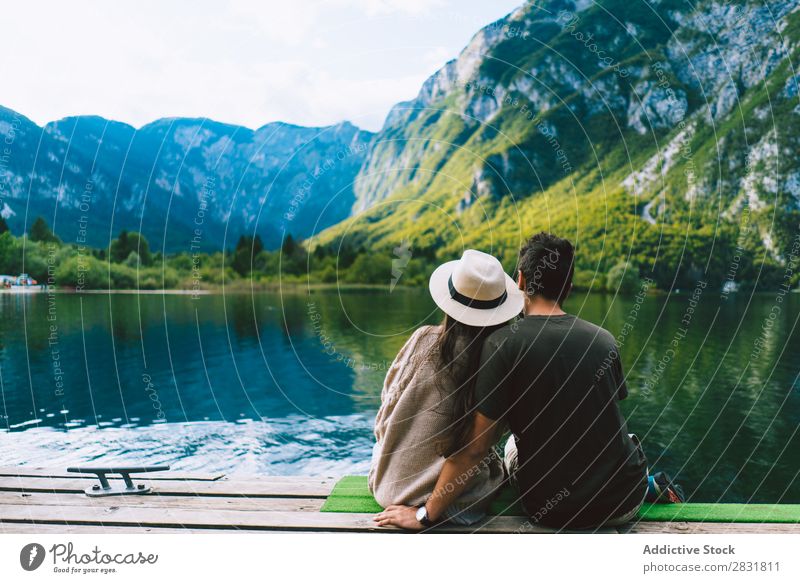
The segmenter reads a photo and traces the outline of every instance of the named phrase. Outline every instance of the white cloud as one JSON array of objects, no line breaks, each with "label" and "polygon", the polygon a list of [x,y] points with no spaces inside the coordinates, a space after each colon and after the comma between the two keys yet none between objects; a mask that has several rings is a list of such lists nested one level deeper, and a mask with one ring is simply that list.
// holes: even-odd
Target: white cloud
[{"label": "white cloud", "polygon": [[[486,23],[511,10],[517,2],[506,0],[487,3],[476,0],[277,0],[254,2],[245,0],[182,2],[76,0],[10,4],[4,8],[4,31],[0,38],[0,103],[42,123],[69,115],[96,114],[138,125],[166,116],[203,116],[256,128],[275,119],[309,125],[325,125],[347,119],[370,130],[379,127],[392,104],[415,96],[422,81],[458,52],[477,29],[476,21]],[[457,12],[470,18],[452,18]]]}]

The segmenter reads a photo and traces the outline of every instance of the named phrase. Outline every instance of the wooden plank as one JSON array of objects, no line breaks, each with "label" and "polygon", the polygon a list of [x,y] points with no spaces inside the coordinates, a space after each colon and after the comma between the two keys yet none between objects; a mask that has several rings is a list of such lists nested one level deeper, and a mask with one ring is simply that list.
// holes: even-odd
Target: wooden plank
[{"label": "wooden plank", "polygon": [[[286,477],[267,477],[245,480],[231,480],[227,478],[213,481],[149,480],[134,480],[138,483],[151,485],[156,494],[163,496],[177,495],[186,496],[297,497],[299,498],[327,497],[336,482],[332,479],[318,478]],[[0,477],[0,491],[31,492],[82,493],[90,482],[80,478],[10,477]]]},{"label": "wooden plank", "polygon": [[693,522],[646,522],[642,521],[619,527],[621,533],[630,534],[723,534],[738,533],[769,534],[775,533],[800,534],[800,524],[760,523],[731,523]]},{"label": "wooden plank", "polygon": [[[168,528],[148,527],[124,527],[93,525],[36,524],[26,523],[6,523],[0,522],[0,534],[35,534],[39,535],[52,534],[66,535],[71,534],[196,534],[251,534],[263,532],[232,529],[223,530],[207,529]],[[297,530],[284,532],[286,534],[298,534]],[[281,533],[281,531],[270,531],[270,534]]]},{"label": "wooden plank", "polygon": [[173,508],[165,509],[100,506],[77,507],[73,506],[55,507],[15,505],[0,505],[0,521],[58,524],[157,527],[178,528],[182,527],[223,529],[236,528],[268,530],[320,530],[353,531],[374,529],[371,515],[342,515],[327,513],[264,511],[243,512],[226,510],[210,510],[200,511],[193,509]]},{"label": "wooden plank", "polygon": [[[245,512],[226,510],[201,510],[181,508],[149,508],[88,506],[84,507],[70,506],[58,507],[15,505],[0,505],[0,522],[19,522],[51,524],[122,526],[205,529],[230,529],[323,532],[403,532],[395,528],[379,528],[373,523],[373,514],[353,514],[271,511],[257,511]],[[528,533],[553,532],[549,529],[535,528],[521,528],[528,521],[522,517],[495,517],[483,523],[468,527],[440,526],[435,531],[462,533],[472,532],[487,533],[499,533],[522,532]]]},{"label": "wooden plank", "polygon": [[[128,526],[108,526],[91,524],[85,525],[53,524],[0,522],[0,534],[154,534],[251,534],[267,532],[273,533],[298,534],[312,531],[294,530],[281,530],[273,529],[266,531],[262,530],[234,529],[220,529],[206,528],[202,529],[188,528],[169,528],[165,527],[132,525]],[[691,523],[696,526],[691,531],[698,534],[718,534],[737,533],[741,531],[731,528],[739,525],[723,523]],[[744,532],[758,534],[785,533],[784,525],[778,524],[754,524],[755,529],[750,529]],[[646,523],[649,527],[641,534],[654,533],[664,534],[672,531],[664,531],[665,526],[672,523]],[[687,533],[687,529],[679,529],[676,533]],[[474,532],[468,529],[460,532]],[[790,532],[797,535],[797,529]],[[545,529],[543,533],[552,532]],[[629,528],[626,532],[633,533]]]},{"label": "wooden plank", "polygon": [[614,527],[607,527],[591,529],[592,530],[556,529],[531,523],[527,517],[521,516],[489,516],[482,521],[476,524],[466,528],[471,532],[480,533],[491,533],[528,534],[548,534],[559,533],[582,534],[618,534],[618,530]]},{"label": "wooden plank", "polygon": [[[0,532],[62,533],[93,532],[163,533],[214,532],[401,532],[396,529],[380,529],[374,526],[371,514],[318,513],[319,508],[337,480],[330,477],[301,477],[176,473],[137,479],[137,483],[149,483],[155,491],[150,495],[97,498],[84,497],[83,490],[96,478],[67,473],[58,469],[18,467],[0,467]],[[625,533],[644,534],[800,533],[800,524],[782,524],[656,522],[638,522],[619,527],[577,532]],[[490,517],[471,527],[440,526],[433,530],[440,532],[516,533],[553,533],[553,529],[530,525],[524,517]]]},{"label": "wooden plank", "polygon": [[[95,475],[87,475],[67,472],[63,469],[39,467],[17,466],[0,466],[0,477],[39,477],[60,478],[97,479]],[[223,473],[193,473],[168,471],[168,472],[150,474],[147,479],[150,480],[160,480],[215,481],[221,479],[227,475]]]},{"label": "wooden plank", "polygon": [[[326,532],[397,532],[393,529],[377,529],[370,514],[317,513],[322,500],[223,498],[138,496],[94,499],[72,494],[16,494],[0,493],[0,532],[37,532],[27,527],[49,527],[40,531],[67,533],[76,532],[73,527],[93,527],[100,531],[116,528],[132,532],[166,532],[252,530]],[[619,527],[577,532],[587,533],[682,534],[766,533],[800,533],[800,524],[776,524],[657,522],[639,522]],[[554,533],[554,529],[529,525],[524,517],[489,517],[479,524],[468,527],[441,526],[433,530],[437,532],[516,533]]]},{"label": "wooden plank", "polygon": [[49,506],[53,507],[70,506],[132,507],[139,508],[187,508],[200,510],[211,509],[222,509],[243,511],[276,510],[306,512],[318,512],[325,500],[321,498],[257,498],[233,497],[175,496],[142,495],[93,498],[80,494],[0,492],[0,506],[7,505]]}]

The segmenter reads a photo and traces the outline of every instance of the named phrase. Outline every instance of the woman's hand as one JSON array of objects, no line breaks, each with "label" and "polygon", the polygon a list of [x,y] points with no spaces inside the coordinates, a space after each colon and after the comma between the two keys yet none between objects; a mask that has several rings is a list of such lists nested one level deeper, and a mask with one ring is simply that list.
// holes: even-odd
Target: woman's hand
[{"label": "woman's hand", "polygon": [[374,519],[378,526],[388,526],[393,525],[408,530],[422,530],[424,527],[416,518],[417,507],[397,505],[392,505],[387,507],[384,511],[375,516]]}]

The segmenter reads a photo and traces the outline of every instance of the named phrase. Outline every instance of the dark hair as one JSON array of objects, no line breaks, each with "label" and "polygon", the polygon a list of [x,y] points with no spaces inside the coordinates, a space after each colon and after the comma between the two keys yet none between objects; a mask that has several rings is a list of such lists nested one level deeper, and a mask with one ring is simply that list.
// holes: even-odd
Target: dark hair
[{"label": "dark hair", "polygon": [[567,296],[571,288],[574,270],[574,249],[572,244],[567,240],[545,232],[541,232],[530,238],[520,249],[518,268],[524,276],[526,284],[525,292],[530,296],[538,295],[561,304]]},{"label": "dark hair", "polygon": [[480,366],[480,360],[484,339],[503,325],[483,327],[471,326],[461,323],[446,314],[437,341],[432,352],[436,359],[437,383],[441,390],[445,390],[441,382],[446,378],[452,381],[455,391],[451,394],[443,394],[442,401],[453,415],[454,420],[450,428],[450,445],[444,455],[449,456],[466,446],[471,436],[470,434],[473,424],[475,383]]}]

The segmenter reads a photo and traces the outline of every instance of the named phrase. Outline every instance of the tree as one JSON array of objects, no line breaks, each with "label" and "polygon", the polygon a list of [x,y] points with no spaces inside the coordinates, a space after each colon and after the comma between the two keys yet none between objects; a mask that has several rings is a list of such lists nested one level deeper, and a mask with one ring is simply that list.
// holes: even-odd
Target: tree
[{"label": "tree", "polygon": [[10,232],[0,234],[0,272],[10,274],[19,273],[22,268],[22,250],[16,238],[12,236]]},{"label": "tree", "polygon": [[80,291],[92,289],[107,289],[109,285],[109,276],[108,265],[90,255],[82,256],[74,255],[65,261],[59,264],[56,269],[56,281],[61,285],[78,288]]},{"label": "tree", "polygon": [[0,234],[6,233],[10,230],[6,221],[4,217],[0,216]]},{"label": "tree", "polygon": [[135,251],[131,251],[124,263],[128,267],[139,269],[141,262],[140,256]]},{"label": "tree", "polygon": [[147,239],[140,233],[135,232],[130,232],[128,235],[128,244],[131,252],[135,252],[140,256],[141,265],[148,266],[152,264],[152,256]]},{"label": "tree", "polygon": [[638,269],[630,263],[625,261],[620,261],[610,269],[607,275],[606,288],[610,291],[614,291],[623,294],[630,294],[635,293],[640,289],[641,285]]},{"label": "tree", "polygon": [[264,246],[260,237],[257,233],[254,238],[251,251],[252,255],[256,255],[260,253],[260,252],[264,250]]},{"label": "tree", "polygon": [[295,252],[297,248],[297,244],[294,240],[291,234],[287,234],[282,244],[281,250],[284,255],[292,256]]},{"label": "tree", "polygon": [[389,254],[379,253],[373,254],[365,254],[359,255],[350,267],[346,270],[346,274],[344,280],[349,283],[377,284],[382,283],[388,284],[391,279],[392,269],[391,258]]},{"label": "tree", "polygon": [[111,261],[118,263],[123,262],[128,256],[130,252],[130,248],[128,242],[128,235],[127,231],[123,229],[120,233],[117,239],[113,240],[110,245],[109,254]]},{"label": "tree", "polygon": [[58,242],[59,240],[54,234],[46,222],[42,217],[37,217],[30,229],[29,235],[30,241],[47,242]]},{"label": "tree", "polygon": [[109,252],[112,262],[119,263],[124,263],[133,251],[139,256],[140,262],[142,266],[148,266],[152,264],[152,256],[147,239],[141,233],[135,232],[129,232],[122,230],[117,238],[111,243]]},{"label": "tree", "polygon": [[253,262],[253,258],[263,251],[263,244],[259,235],[253,237],[242,235],[237,243],[232,262],[232,266],[235,271],[241,275],[245,275],[251,270],[251,266]]}]

